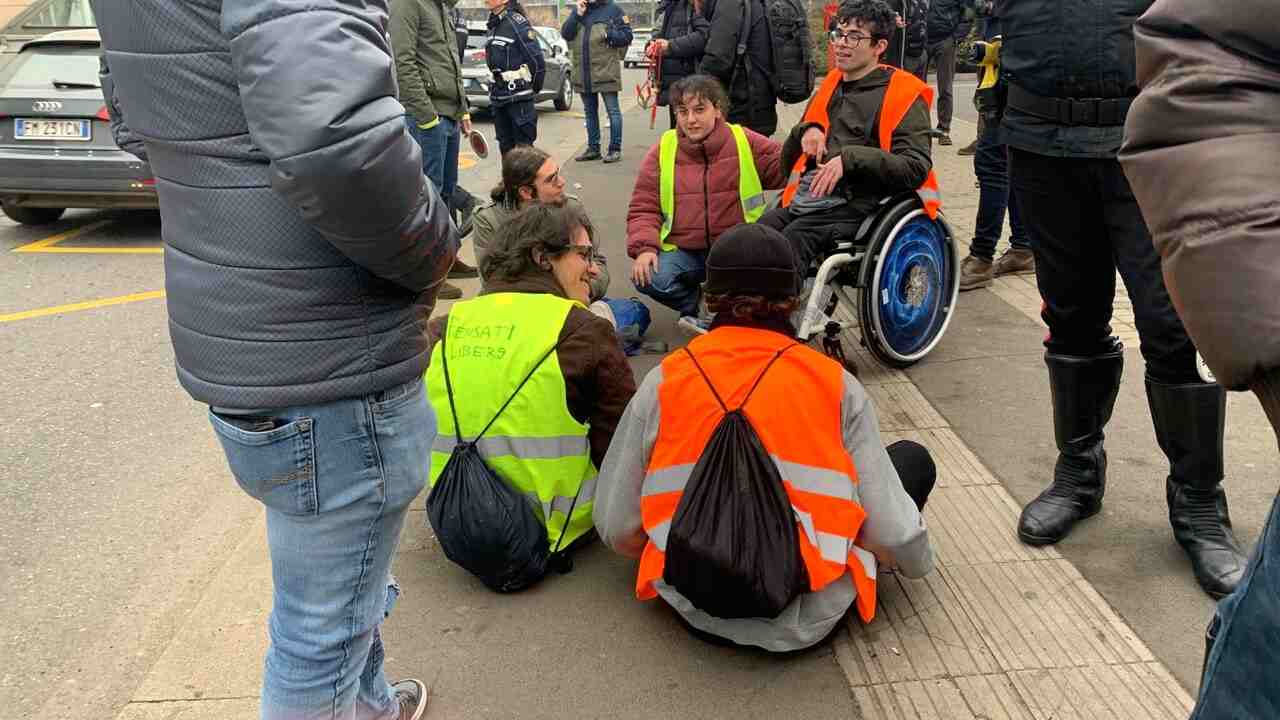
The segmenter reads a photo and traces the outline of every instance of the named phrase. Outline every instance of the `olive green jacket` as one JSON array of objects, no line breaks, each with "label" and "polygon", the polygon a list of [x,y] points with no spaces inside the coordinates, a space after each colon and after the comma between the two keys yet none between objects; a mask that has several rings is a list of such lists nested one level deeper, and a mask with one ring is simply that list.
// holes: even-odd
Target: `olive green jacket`
[{"label": "olive green jacket", "polygon": [[441,115],[459,121],[468,109],[463,83],[454,26],[449,12],[458,0],[392,0],[390,17],[391,39],[395,57],[396,76],[401,102],[420,126],[431,124]]}]

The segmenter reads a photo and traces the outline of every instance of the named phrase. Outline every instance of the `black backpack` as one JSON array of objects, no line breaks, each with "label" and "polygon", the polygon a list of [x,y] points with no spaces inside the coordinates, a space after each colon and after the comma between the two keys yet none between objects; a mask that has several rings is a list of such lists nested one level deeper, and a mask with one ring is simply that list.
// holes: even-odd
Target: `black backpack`
[{"label": "black backpack", "polygon": [[666,548],[663,579],[696,607],[717,618],[777,617],[807,586],[807,574],[800,552],[797,521],[777,468],[743,410],[764,374],[794,343],[778,351],[761,372],[739,407],[730,411],[691,352],[685,349],[725,414],[711,436],[691,474],[671,522]]},{"label": "black backpack", "polygon": [[446,331],[441,337],[441,360],[457,443],[426,501],[429,522],[447,557],[477,577],[492,590],[505,593],[520,590],[537,583],[551,566],[564,574],[572,569],[571,560],[559,550],[577,501],[576,496],[565,519],[565,528],[555,549],[550,551],[546,528],[528,498],[497,476],[480,455],[477,444],[542,364],[559,347],[559,341],[546,352],[475,439],[465,443],[462,439],[447,363]]},{"label": "black backpack", "polygon": [[[770,43],[770,54],[773,64],[773,73],[770,79],[775,94],[783,103],[792,104],[808,101],[815,88],[815,73],[812,62],[812,52],[806,7],[802,0],[764,0]],[[736,54],[745,63],[750,83],[752,62],[746,48],[753,25],[752,10],[755,0],[743,0],[743,20],[739,30]]]}]

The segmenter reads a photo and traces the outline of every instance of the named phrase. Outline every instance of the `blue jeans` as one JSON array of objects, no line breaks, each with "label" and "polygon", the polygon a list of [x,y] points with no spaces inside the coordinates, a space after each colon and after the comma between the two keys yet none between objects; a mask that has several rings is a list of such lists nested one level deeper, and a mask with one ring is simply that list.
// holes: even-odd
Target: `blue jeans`
[{"label": "blue jeans", "polygon": [[425,486],[437,424],[421,378],[374,394],[312,406],[291,407],[245,416],[210,413],[210,420],[239,486],[265,506],[274,593],[261,698],[261,717],[265,720],[390,720],[398,711],[393,692],[382,671],[383,651],[379,629],[399,592],[389,572],[409,505]]},{"label": "blue jeans", "polygon": [[706,251],[687,251],[680,248],[672,251],[659,253],[657,270],[653,275],[652,282],[646,286],[635,286],[638,291],[662,304],[675,310],[683,316],[697,316],[700,297],[700,285],[705,281],[705,267]]},{"label": "blue jeans", "polygon": [[411,114],[406,114],[405,121],[412,135],[421,148],[424,173],[432,182],[443,200],[448,201],[457,185],[460,136],[458,123],[451,118],[441,116],[437,125],[427,130],[419,129],[417,120]]},{"label": "blue jeans", "polygon": [[1190,720],[1249,720],[1280,717],[1280,691],[1275,682],[1275,649],[1280,646],[1280,498],[1273,502],[1265,528],[1244,577],[1234,593],[1220,601],[1216,614],[1217,636],[1206,664],[1198,702]]},{"label": "blue jeans", "polygon": [[970,249],[972,255],[989,261],[993,259],[998,241],[1002,233],[1007,206],[1011,231],[1010,243],[1013,248],[1030,250],[1030,240],[1022,223],[1015,194],[1010,192],[1006,147],[998,142],[999,126],[987,124],[978,140],[974,157],[974,166],[980,189],[978,210],[975,222],[975,236]]},{"label": "blue jeans", "polygon": [[599,151],[601,143],[600,126],[597,98],[603,98],[604,104],[610,120],[610,140],[608,148],[608,152],[620,152],[622,148],[622,115],[620,111],[619,96],[617,92],[610,93],[585,93],[581,94],[584,106],[589,150]]}]

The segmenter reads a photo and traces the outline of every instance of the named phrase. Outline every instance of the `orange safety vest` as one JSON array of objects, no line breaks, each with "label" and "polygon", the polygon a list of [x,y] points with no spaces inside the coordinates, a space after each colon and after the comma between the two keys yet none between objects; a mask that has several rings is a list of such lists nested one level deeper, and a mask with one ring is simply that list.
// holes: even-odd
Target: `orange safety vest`
[{"label": "orange safety vest", "polygon": [[[882,103],[879,122],[879,143],[882,151],[891,152],[893,133],[917,98],[923,97],[928,107],[933,107],[933,89],[911,73],[899,69],[881,65],[893,71]],[[826,77],[807,107],[802,122],[816,124],[826,132],[830,126],[828,107],[835,91],[844,77],[839,70],[833,70]],[[928,216],[935,220],[941,207],[941,196],[936,175],[931,168],[924,182],[917,190]],[[810,156],[801,154],[792,169],[791,179],[782,196],[782,207],[788,206],[799,187],[800,176],[804,171]]]},{"label": "orange safety vest", "polygon": [[[797,519],[797,533],[811,591],[819,591],[849,571],[856,590],[856,606],[864,622],[873,619],[876,600],[876,561],[873,554],[854,544],[866,516],[859,501],[857,473],[843,441],[841,400],[844,390],[841,365],[806,346],[796,346],[781,356],[761,381],[744,410],[766,450],[775,461]],[[653,583],[663,577],[667,536],[684,489],[701,454],[724,413],[686,352],[673,353],[662,362],[662,382],[658,389],[659,420],[657,437],[642,486],[640,508],[647,541],[640,561],[636,585],[637,599],[648,600],[657,596]],[[795,342],[781,333],[726,325],[691,341],[689,346],[728,407],[737,408],[764,367],[779,350]]]}]

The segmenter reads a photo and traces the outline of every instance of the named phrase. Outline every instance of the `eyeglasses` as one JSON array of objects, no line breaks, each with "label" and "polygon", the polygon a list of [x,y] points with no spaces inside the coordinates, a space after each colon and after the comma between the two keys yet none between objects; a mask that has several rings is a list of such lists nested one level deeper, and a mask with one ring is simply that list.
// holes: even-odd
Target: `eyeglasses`
[{"label": "eyeglasses", "polygon": [[596,252],[594,247],[590,245],[571,245],[565,250],[577,254],[585,261],[589,264],[601,265],[601,258]]},{"label": "eyeglasses", "polygon": [[537,181],[551,185],[555,185],[559,184],[561,178],[558,170],[550,174],[543,178],[538,178]]},{"label": "eyeglasses", "polygon": [[837,29],[833,29],[828,33],[831,43],[844,43],[855,48],[864,40],[871,40],[873,36],[857,33],[847,32]]}]

